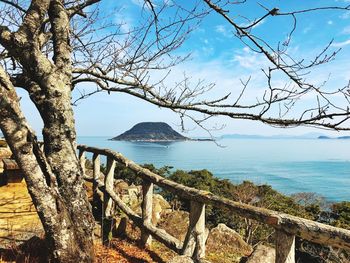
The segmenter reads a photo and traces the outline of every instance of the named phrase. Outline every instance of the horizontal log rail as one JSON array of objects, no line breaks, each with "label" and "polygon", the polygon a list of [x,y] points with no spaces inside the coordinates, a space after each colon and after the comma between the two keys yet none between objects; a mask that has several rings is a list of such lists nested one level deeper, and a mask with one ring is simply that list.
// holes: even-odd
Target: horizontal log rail
[{"label": "horizontal log rail", "polygon": [[[350,231],[348,230],[331,226],[283,213],[236,202],[222,197],[217,196],[209,192],[188,187],[177,183],[158,175],[126,158],[120,153],[107,149],[103,149],[82,145],[78,145],[79,155],[82,166],[85,152],[93,153],[94,157],[93,159],[98,161],[94,162],[94,177],[85,179],[97,182],[99,168],[95,167],[100,164],[97,155],[103,155],[108,159],[124,165],[136,173],[144,182],[142,213],[141,218],[127,206],[122,201],[114,192],[110,183],[113,179],[114,171],[107,171],[107,175],[104,180],[106,184],[98,181],[98,188],[114,201],[121,210],[137,225],[143,230],[142,238],[145,243],[149,242],[150,235],[178,253],[183,254],[187,254],[191,251],[193,258],[199,258],[203,257],[205,251],[203,230],[205,205],[211,205],[217,208],[226,209],[245,218],[249,218],[268,225],[276,229],[276,262],[294,262],[294,237],[297,236],[309,241],[325,245],[346,249],[350,249]],[[180,197],[191,201],[191,206],[195,204],[195,207],[191,207],[190,220],[190,224],[186,240],[184,244],[164,231],[153,226],[149,218],[152,211],[152,191],[148,190],[153,188],[152,183],[175,194]],[[195,236],[196,241],[194,242],[191,236]],[[200,210],[198,207],[204,207]],[[201,229],[199,232],[195,229]],[[106,189],[103,185],[107,185]]]}]

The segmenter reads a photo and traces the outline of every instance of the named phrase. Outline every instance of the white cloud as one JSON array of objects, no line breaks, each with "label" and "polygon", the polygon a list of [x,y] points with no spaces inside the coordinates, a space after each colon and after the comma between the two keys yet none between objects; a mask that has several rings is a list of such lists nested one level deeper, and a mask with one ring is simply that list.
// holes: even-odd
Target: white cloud
[{"label": "white cloud", "polygon": [[209,47],[206,46],[202,47],[202,49],[203,53],[204,51],[204,55],[209,56],[213,54],[214,52],[214,48],[209,46],[207,46]]},{"label": "white cloud", "polygon": [[[218,34],[219,33],[225,37],[231,37],[233,36],[233,32],[232,28],[222,24],[215,26],[215,30]],[[265,23],[265,20],[263,20],[261,21],[252,27],[253,28],[259,27],[261,25]],[[249,23],[243,23],[238,26],[245,27],[246,27],[252,24],[253,22]]]},{"label": "white cloud", "polygon": [[215,31],[226,37],[232,37],[232,31],[229,29],[224,25],[218,25],[215,27]]},{"label": "white cloud", "polygon": [[252,27],[254,28],[258,27],[265,23],[266,20],[263,20],[261,21]]},{"label": "white cloud", "polygon": [[[149,10],[151,9],[151,7],[149,3],[143,0],[131,0],[132,3],[142,8],[145,8]],[[155,8],[160,5],[162,5],[169,6],[173,4],[172,0],[162,0],[160,1],[152,1],[153,8]]]},{"label": "white cloud", "polygon": [[340,16],[341,19],[349,19],[350,17],[350,12],[348,12],[350,11],[346,12],[341,15]]},{"label": "white cloud", "polygon": [[[253,28],[259,27],[260,26],[265,23],[266,20],[261,20],[261,21],[257,23],[257,24],[252,27]],[[247,27],[254,23],[254,20],[253,22],[239,24],[241,25],[238,26],[243,27]]]},{"label": "white cloud", "polygon": [[145,1],[141,0],[131,0],[132,3],[140,7],[143,7],[145,5]]},{"label": "white cloud", "polygon": [[302,34],[307,34],[312,28],[312,26],[308,26],[304,28],[302,32],[304,33]]},{"label": "white cloud", "polygon": [[342,47],[349,45],[350,45],[350,39],[347,40],[342,42],[337,42],[331,43],[333,44],[330,46],[335,47],[339,48]]},{"label": "white cloud", "polygon": [[350,34],[350,26],[348,26],[344,28],[342,32],[344,34]]},{"label": "white cloud", "polygon": [[223,25],[217,25],[215,29],[216,29],[216,32],[223,33],[227,32],[226,31],[225,26]]},{"label": "white cloud", "polygon": [[333,25],[333,21],[332,20],[328,20],[330,21],[327,21],[328,26],[329,25]]},{"label": "white cloud", "polygon": [[253,55],[235,55],[234,60],[234,61],[238,62],[241,66],[245,68],[252,69],[256,67],[256,65],[258,62],[257,56]]},{"label": "white cloud", "polygon": [[126,12],[117,12],[115,16],[115,21],[120,27],[120,29],[122,33],[126,33],[130,32],[133,26],[133,21],[131,17],[129,16],[123,15],[121,14]]},{"label": "white cloud", "polygon": [[262,60],[259,55],[258,53],[251,51],[249,47],[245,47],[240,51],[236,52],[235,56],[234,54],[233,62],[238,62],[239,65],[244,68],[253,70],[254,69],[259,69],[264,67],[267,65],[266,60]]}]

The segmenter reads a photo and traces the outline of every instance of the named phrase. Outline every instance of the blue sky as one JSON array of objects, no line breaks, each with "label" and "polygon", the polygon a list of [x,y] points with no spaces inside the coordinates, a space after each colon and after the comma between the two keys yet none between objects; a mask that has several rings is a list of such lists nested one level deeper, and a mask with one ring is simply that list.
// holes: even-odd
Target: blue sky
[{"label": "blue sky", "polygon": [[[179,54],[191,53],[190,59],[172,70],[172,74],[167,81],[169,85],[184,74],[191,77],[194,82],[199,79],[203,79],[209,83],[215,83],[216,87],[208,96],[216,96],[229,91],[234,93],[239,85],[239,78],[246,79],[252,75],[253,88],[246,93],[254,99],[255,95],[260,92],[264,85],[260,68],[266,66],[267,62],[265,58],[249,50],[238,40],[234,37],[229,25],[218,15],[212,13],[204,18],[200,24],[191,34],[183,46],[176,51]],[[332,11],[328,10],[314,12],[297,16],[297,27],[290,44],[289,51],[295,58],[310,60],[328,44],[330,40],[334,39],[332,50],[343,48],[334,61],[316,69],[310,74],[309,79],[318,83],[328,79],[329,89],[338,88],[345,86],[350,78],[349,56],[350,52],[350,11]],[[143,121],[165,121],[179,131],[180,118],[168,109],[162,109],[125,94],[97,94],[79,103],[75,108],[76,123],[78,135],[117,135],[137,123]],[[225,124],[223,129],[212,133],[216,135],[231,133],[272,135],[273,134],[300,134],[319,130],[304,127],[289,129],[276,129],[263,124],[250,121],[240,121],[220,117],[206,122],[206,128],[218,127]],[[136,26],[145,12],[149,12],[148,8],[143,8],[143,0],[119,1],[110,1],[102,0],[101,9],[107,13],[114,8],[119,8],[111,17],[115,22],[123,22],[123,29],[127,30]],[[291,17],[271,17],[259,24],[253,29],[255,33],[262,37],[273,46],[285,40],[292,25]],[[277,0],[261,0],[260,3],[270,9],[277,7],[283,12],[323,6],[342,6],[350,4],[350,0],[297,0],[293,1]],[[249,0],[240,8],[233,8],[230,13],[239,24],[246,23],[244,19],[235,14],[253,19],[263,15],[267,12],[253,0]],[[27,118],[39,135],[42,124],[35,109],[24,92],[20,90],[21,103]],[[193,136],[207,135],[204,131],[190,122],[186,122],[186,126],[189,130],[188,135]],[[178,1],[179,4],[186,5],[187,9],[196,1]],[[312,102],[310,97],[310,101],[306,100],[300,107]],[[89,89],[89,86],[82,86],[80,90]],[[327,131],[320,131],[327,134],[333,134]]]}]

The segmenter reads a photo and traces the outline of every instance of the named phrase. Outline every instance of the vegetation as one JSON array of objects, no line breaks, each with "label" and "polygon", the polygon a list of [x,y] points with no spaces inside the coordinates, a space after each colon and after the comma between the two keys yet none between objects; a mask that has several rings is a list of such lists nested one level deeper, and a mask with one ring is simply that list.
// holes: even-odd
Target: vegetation
[{"label": "vegetation", "polygon": [[[137,26],[125,30],[123,22],[116,24],[116,15],[123,15],[124,9],[107,11],[99,9],[98,2],[104,3],[109,1],[95,0],[64,1],[60,0],[32,0],[16,1],[0,0],[0,127],[24,175],[31,196],[45,231],[50,260],[54,262],[94,262],[94,250],[92,236],[94,221],[84,188],[83,173],[76,154],[76,130],[73,106],[79,100],[100,92],[109,93],[113,92],[126,94],[178,113],[182,123],[185,117],[206,130],[204,122],[214,116],[225,116],[232,119],[246,119],[282,127],[303,125],[340,130],[349,130],[349,96],[347,82],[342,86],[324,90],[321,82],[309,83],[306,76],[312,68],[333,60],[338,51],[329,43],[313,59],[293,57],[294,47],[288,47],[295,32],[298,17],[319,10],[349,10],[349,6],[327,7],[317,7],[298,11],[280,10],[271,4],[267,7],[260,6],[264,12],[259,15],[246,17],[245,12],[251,6],[245,0],[239,1],[160,1],[144,0],[144,7],[137,17]],[[188,77],[171,81],[168,77],[173,68],[188,57],[186,49],[178,50],[193,31],[207,15],[215,15],[222,18],[234,40],[267,62],[267,67],[255,69],[263,74],[264,80],[258,84],[250,82],[251,78],[243,80],[241,75],[231,75],[232,79],[240,79],[241,85],[235,90],[227,90],[218,97],[212,97],[214,84],[200,81],[192,83]],[[20,95],[18,88],[23,89],[33,103],[43,122],[44,151],[40,147],[35,133],[29,124],[20,105]],[[290,24],[290,32],[286,34],[285,29],[275,33],[277,41],[270,41],[267,36],[256,34],[254,28],[268,19]],[[312,102],[297,108],[294,115],[288,113],[302,98],[312,98]],[[257,205],[267,202],[270,191],[262,192],[257,188],[258,194]],[[93,89],[81,92],[77,100],[72,100],[72,91],[84,85]],[[202,185],[208,188],[215,187],[214,182],[204,180]],[[345,99],[338,106],[332,102],[335,97]],[[259,89],[259,95],[245,91]],[[210,178],[209,174],[203,174],[204,178]]]},{"label": "vegetation", "polygon": [[333,204],[331,208],[332,208],[333,216],[335,216],[334,220],[332,223],[334,226],[343,228],[350,229],[350,202],[346,201],[342,202]]},{"label": "vegetation", "polygon": [[[173,171],[172,167],[167,166],[158,168],[151,164],[145,164],[144,167],[169,179],[184,185],[211,192],[215,194],[235,201],[290,214],[308,219],[330,224],[339,227],[350,229],[350,202],[343,202],[332,204],[327,203],[324,198],[314,193],[299,193],[288,196],[278,192],[268,185],[257,185],[248,181],[244,181],[239,184],[235,184],[227,179],[221,179],[214,177],[210,171],[206,170],[189,171],[177,170]],[[261,242],[274,243],[273,229],[264,224],[259,223],[253,220],[240,217],[230,212],[224,210],[214,209],[209,206],[206,209],[206,223],[209,228],[215,227],[218,223],[223,223],[240,233],[245,240],[253,246]],[[296,243],[297,257],[304,262],[342,262],[336,259],[350,259],[349,252],[342,250],[336,250],[299,239],[298,238]],[[170,192],[158,189],[159,193],[163,195],[170,203],[174,209],[179,209],[189,211],[189,202],[179,198]],[[123,179],[129,183],[143,183],[132,170],[126,167],[122,166],[116,169],[115,176]]]}]

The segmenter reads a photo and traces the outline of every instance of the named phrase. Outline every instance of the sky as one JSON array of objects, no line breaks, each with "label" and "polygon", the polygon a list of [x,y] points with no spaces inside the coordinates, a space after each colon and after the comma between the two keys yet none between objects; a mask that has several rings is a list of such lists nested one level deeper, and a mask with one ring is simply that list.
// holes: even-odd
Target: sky
[{"label": "sky", "polygon": [[[246,80],[250,77],[252,87],[247,90],[247,100],[256,100],[256,94],[262,93],[265,83],[261,69],[269,65],[266,59],[258,54],[254,53],[235,37],[228,23],[216,14],[212,13],[205,17],[189,36],[180,48],[176,50],[175,55],[184,55],[191,54],[188,60],[174,67],[166,81],[167,85],[172,85],[184,75],[191,77],[191,81],[203,80],[207,83],[215,83],[214,89],[207,94],[208,98],[213,98],[228,92],[237,94],[241,88],[239,79]],[[349,56],[350,52],[350,11],[326,10],[297,15],[297,25],[289,46],[289,53],[297,59],[304,59],[309,62],[316,55],[333,39],[330,51],[342,48],[335,60],[310,72],[308,79],[317,84],[327,80],[326,88],[333,89],[341,88],[347,84],[350,78]],[[132,96],[118,93],[100,93],[87,98],[74,107],[77,131],[78,136],[115,136],[130,128],[138,122],[149,121],[165,121],[175,129],[181,132],[179,116],[171,111],[157,107]],[[248,23],[244,17],[252,20],[265,15],[266,11],[261,5],[269,9],[276,7],[283,12],[326,6],[341,6],[350,5],[350,0],[297,0],[293,1],[277,0],[248,0],[242,7],[232,8],[228,14],[239,24]],[[349,135],[350,133],[337,133],[306,127],[302,127],[286,129],[274,128],[264,124],[252,121],[234,120],[223,117],[207,120],[204,126],[208,129],[222,127],[212,132],[214,136],[233,133],[246,134],[272,135],[279,134],[300,134],[312,132],[320,132],[331,135]],[[122,23],[122,30],[127,31],[137,26],[140,20],[150,12],[149,8],[145,7],[142,0],[132,0],[112,1],[102,0],[100,6],[102,13],[107,13],[111,10],[116,9],[108,19],[112,21]],[[290,17],[270,17],[257,24],[252,31],[266,40],[270,45],[274,46],[285,41],[292,27],[293,22]],[[41,135],[42,123],[35,108],[24,91],[18,91],[21,98],[21,106],[32,127]],[[185,121],[186,136],[207,136],[207,132],[190,121]],[[308,98],[296,108],[296,112],[309,104],[314,102],[314,98]],[[77,96],[82,91],[94,88],[88,85],[78,87],[72,96]],[[178,1],[184,8],[192,8],[193,3],[201,1]],[[282,79],[277,78],[273,85],[281,85]],[[154,76],[155,80],[162,76]]]}]

